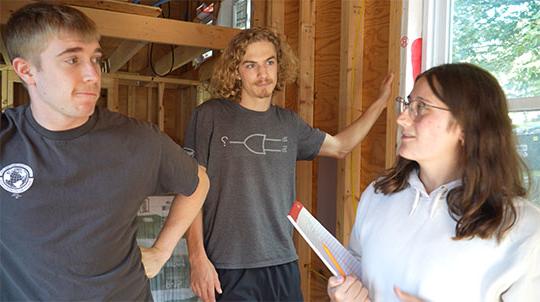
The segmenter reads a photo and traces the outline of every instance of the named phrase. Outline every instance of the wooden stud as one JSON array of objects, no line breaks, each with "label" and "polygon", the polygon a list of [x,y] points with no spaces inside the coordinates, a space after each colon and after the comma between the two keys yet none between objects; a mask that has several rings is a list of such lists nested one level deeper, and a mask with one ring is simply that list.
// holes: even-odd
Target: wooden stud
[{"label": "wooden stud", "polygon": [[[401,20],[403,12],[402,11],[402,1],[391,1],[390,6],[389,44],[388,65],[388,71],[394,73],[394,81],[392,85],[392,96],[399,95],[401,64],[400,60],[401,46],[400,42],[402,25]],[[396,105],[393,103],[387,107],[387,116],[386,123],[387,127],[386,138],[386,145],[385,168],[390,168],[394,163],[396,158],[397,138]]]},{"label": "wooden stud", "polygon": [[110,111],[119,112],[119,80],[117,79],[111,79],[107,89],[107,107]]},{"label": "wooden stud", "polygon": [[3,33],[3,26],[0,26],[0,53],[2,57],[5,64],[10,65],[11,65],[11,62],[8,54],[7,49],[4,43],[3,36],[2,31]]},{"label": "wooden stud", "polygon": [[[127,98],[127,115],[130,117],[135,117],[136,113],[136,97],[137,99],[136,92],[136,86],[132,85],[128,85]],[[133,72],[133,61],[129,61],[128,66],[128,70],[129,72]]]},{"label": "wooden stud", "polygon": [[2,95],[1,100],[2,98],[1,106],[2,104],[2,109],[14,107],[15,103],[14,97],[15,93],[15,83],[23,83],[19,77],[13,70],[12,66],[8,65],[0,65],[0,70],[2,74]]},{"label": "wooden stud", "polygon": [[313,125],[314,76],[314,63],[315,33],[315,0],[307,0],[305,1],[301,1],[300,7],[299,52],[300,63],[299,68],[299,96],[298,113],[308,124]]},{"label": "wooden stud", "polygon": [[176,104],[178,109],[177,112],[177,125],[176,129],[178,130],[180,143],[183,144],[184,140],[185,131],[189,124],[193,110],[196,105],[197,91],[197,87],[189,86],[191,87],[180,88],[180,101]]},{"label": "wooden stud", "polygon": [[[284,28],[285,6],[286,1],[276,0],[268,0],[267,3],[267,19],[266,24],[270,26],[274,30],[284,39]],[[275,91],[272,97],[272,103],[276,105],[281,107],[285,107],[285,93],[284,89],[281,91]]]},{"label": "wooden stud", "polygon": [[14,107],[14,89],[15,91],[14,83],[19,82],[17,83],[22,83],[21,79],[18,76],[14,71],[10,71],[12,72],[8,72],[8,77],[7,75],[8,80],[7,93],[7,108]]},{"label": "wooden stud", "polygon": [[175,119],[176,123],[175,127],[175,131],[177,135],[179,143],[183,144],[184,133],[185,131],[183,122],[185,117],[183,115],[183,110],[186,105],[187,105],[188,93],[188,89],[183,89],[179,87],[177,90],[178,98],[178,102],[175,103]]},{"label": "wooden stud", "polygon": [[163,83],[159,83],[158,86],[158,125],[160,130],[164,132],[165,120],[164,99],[164,94],[165,84]]},{"label": "wooden stud", "polygon": [[341,18],[341,3],[338,1],[323,1],[317,2],[316,13],[316,22],[315,51],[316,55],[315,60],[315,82],[314,84],[316,92],[314,101],[315,105],[314,117],[316,126],[327,133],[334,134],[338,133],[339,100],[340,82],[339,80],[340,72],[339,68],[340,64],[340,22],[335,22]]},{"label": "wooden stud", "polygon": [[128,100],[127,98],[128,106],[128,110],[127,115],[130,117],[135,117],[136,115],[136,100],[137,102],[136,93],[136,86],[128,86]]},{"label": "wooden stud", "polygon": [[154,113],[153,96],[153,88],[149,87],[147,89],[147,108],[146,110],[147,114],[147,118],[146,118],[148,122],[153,122]]},{"label": "wooden stud", "polygon": [[[300,22],[301,24],[300,9],[301,1],[295,0],[297,1],[287,1],[285,7],[283,23],[284,33],[282,33],[282,37],[289,45],[292,51],[297,55],[299,55],[300,31]],[[297,72],[295,81],[286,85],[280,95],[276,95],[276,99],[282,101],[283,106],[286,108],[296,112],[298,111],[299,83],[298,73]]]},{"label": "wooden stud", "polygon": [[267,8],[267,0],[251,0],[251,23],[252,27],[265,27],[266,25],[267,18],[266,14]]},{"label": "wooden stud", "polygon": [[280,34],[284,34],[284,26],[285,4],[286,1],[276,0],[269,0],[265,3],[267,3],[267,16],[266,25],[268,26]]},{"label": "wooden stud", "polygon": [[[339,128],[341,129],[356,119],[378,96],[378,89],[372,89],[378,87],[389,69],[388,62],[389,49],[388,44],[390,21],[389,23],[390,1],[365,0],[357,3],[343,0],[342,5],[341,69],[340,80],[340,109]],[[359,148],[355,148],[346,159],[338,163],[337,224],[336,232],[339,239],[348,244],[351,230],[355,219],[357,203],[364,188],[382,172],[385,166],[387,135],[385,112],[382,116],[377,121]]]},{"label": "wooden stud", "polygon": [[[340,24],[337,20],[341,20],[341,1],[316,1],[315,53],[314,80],[314,88],[316,92],[314,96],[314,126],[330,134],[336,134],[338,130],[340,74]],[[324,193],[316,188],[320,185],[325,187],[324,183],[332,183],[336,186],[336,179],[337,171],[329,170],[326,164],[320,165],[321,162],[335,162],[335,169],[337,169],[338,160],[330,159],[316,159],[314,163],[313,192],[314,208],[317,208],[317,218],[329,217],[329,219],[321,222],[328,225],[331,232],[335,232],[335,210],[336,205],[335,198],[327,199],[318,193]],[[311,301],[329,301],[326,287],[330,272],[318,257],[312,255],[310,281],[310,295]],[[333,213],[333,217],[328,216],[321,212],[328,209]],[[336,187],[328,188],[335,191]]]},{"label": "wooden stud", "polygon": [[[364,1],[358,1],[341,0],[341,22],[340,87],[339,98],[340,108],[338,129],[341,130],[345,128],[361,114],[362,108],[361,92],[363,87],[362,82],[363,56],[364,20],[365,10]],[[355,206],[359,192],[358,184],[359,180],[361,148],[356,147],[345,159],[338,161],[337,196],[336,210],[337,214],[336,227],[336,237],[347,246],[355,214]]]},{"label": "wooden stud", "polygon": [[[364,88],[362,91],[362,109],[365,110],[378,98],[379,94],[378,88],[389,70],[388,61],[389,50],[390,10],[391,1],[365,0],[366,9],[364,28],[365,35],[364,42],[364,58],[363,83]],[[353,205],[356,210],[357,199],[358,200],[363,190],[384,171],[385,165],[387,130],[386,119],[388,118],[386,110],[375,123],[369,133],[364,139],[362,145],[361,171],[359,181],[355,184],[359,184],[359,187],[355,188],[354,194],[356,199]],[[354,221],[351,221],[351,228]]]},{"label": "wooden stud", "polygon": [[113,79],[111,78],[102,78],[101,83],[101,89],[108,89],[112,87],[113,87]]},{"label": "wooden stud", "polygon": [[[303,118],[308,124],[313,125],[314,75],[314,52],[315,42],[314,38],[315,26],[315,0],[306,0],[300,2],[299,39],[299,53],[300,63],[299,70],[300,74],[299,78],[298,101],[297,107],[299,116]],[[297,178],[296,185],[297,197],[304,205],[308,210],[313,211],[312,203],[313,195],[312,189],[313,169],[313,163],[310,161],[302,161],[297,163]],[[296,244],[299,261],[301,280],[301,284],[304,298],[307,302],[311,300],[310,292],[311,282],[310,274],[311,266],[311,249],[307,243],[303,240],[298,240]]]},{"label": "wooden stud", "polygon": [[0,110],[2,111],[7,108],[9,107],[8,102],[8,84],[9,86],[8,77],[8,72],[10,72],[6,69],[2,69],[4,70],[1,70],[1,106]]}]

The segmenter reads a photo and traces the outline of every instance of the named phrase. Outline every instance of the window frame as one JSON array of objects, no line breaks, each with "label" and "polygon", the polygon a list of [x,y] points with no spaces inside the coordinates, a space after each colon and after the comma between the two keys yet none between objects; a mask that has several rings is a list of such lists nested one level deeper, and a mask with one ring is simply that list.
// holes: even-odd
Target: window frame
[{"label": "window frame", "polygon": [[[451,62],[452,53],[451,53],[452,17],[453,6],[454,0],[421,0],[423,5],[423,17],[422,32],[423,40],[422,47],[423,51],[422,58],[422,70],[426,70],[434,66]],[[509,112],[520,111],[529,111],[540,110],[540,95],[536,96],[521,98],[508,98]]]},{"label": "window frame", "polygon": [[[407,7],[422,5],[422,31],[421,35],[422,39],[422,57],[421,70],[426,70],[432,67],[451,62],[452,52],[451,44],[453,28],[452,27],[452,15],[454,0],[407,0]],[[540,111],[540,95],[529,97],[513,98],[507,97],[509,113],[514,113],[532,111]],[[540,192],[540,183],[533,182],[529,197],[533,201],[540,204],[540,199],[538,195]],[[406,86],[413,86],[409,78],[402,78]]]}]

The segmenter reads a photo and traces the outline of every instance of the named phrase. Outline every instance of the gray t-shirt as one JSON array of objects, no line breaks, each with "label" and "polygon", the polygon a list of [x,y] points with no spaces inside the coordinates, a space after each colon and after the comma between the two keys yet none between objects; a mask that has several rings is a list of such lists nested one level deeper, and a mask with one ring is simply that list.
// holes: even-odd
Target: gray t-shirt
[{"label": "gray t-shirt", "polygon": [[311,160],[317,155],[325,137],[325,133],[308,125],[292,111],[273,106],[264,112],[251,111],[230,100],[210,100],[196,108],[186,133],[185,146],[188,152],[193,152],[200,164],[206,167],[211,182],[210,191],[204,205],[204,241],[207,254],[216,268],[226,269],[251,268],[277,265],[293,261],[297,259],[292,239],[292,228],[286,217],[295,198],[295,169],[297,160]]},{"label": "gray t-shirt", "polygon": [[68,131],[54,132],[42,128],[33,118],[29,107],[23,106],[9,110],[1,115],[0,144],[0,301],[20,300],[63,301],[120,301],[151,300],[149,282],[145,275],[136,241],[136,216],[141,203],[149,195],[164,193],[192,194],[198,184],[197,163],[169,138],[154,126],[99,108],[84,125]]}]

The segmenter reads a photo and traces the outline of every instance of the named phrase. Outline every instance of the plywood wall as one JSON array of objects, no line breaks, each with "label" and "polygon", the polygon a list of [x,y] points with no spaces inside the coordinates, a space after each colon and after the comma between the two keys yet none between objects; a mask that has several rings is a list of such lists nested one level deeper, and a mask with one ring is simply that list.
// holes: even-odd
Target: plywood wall
[{"label": "plywood wall", "polygon": [[[325,1],[288,0],[285,7],[284,34],[291,47],[298,53],[302,43],[308,43],[302,30],[306,18],[302,11],[309,4],[315,5],[315,17],[311,24],[314,36],[314,48],[312,120],[313,126],[334,135],[359,116],[377,98],[380,82],[390,70],[399,73],[395,62],[390,65],[390,51],[400,51],[390,42],[391,26],[399,26],[399,21],[391,20],[391,11],[399,13],[400,1],[357,0]],[[311,196],[312,200],[305,201],[310,207],[312,212],[317,216],[318,202],[331,203],[337,210],[335,225],[336,234],[343,242],[347,242],[355,215],[356,205],[361,193],[369,183],[383,171],[389,160],[387,156],[387,145],[388,137],[393,135],[392,117],[387,117],[385,111],[364,141],[347,159],[339,161],[337,171],[327,171],[318,174],[319,165],[317,160],[305,171],[300,171],[302,164],[298,165],[297,177],[302,178],[311,171],[310,188],[306,188],[306,179],[297,179],[297,196]],[[326,284],[329,272],[313,253],[306,253],[302,240],[296,240],[300,260],[303,290],[306,301],[327,301]],[[306,111],[299,88],[306,84],[300,77],[296,84],[287,87],[284,106],[301,114]],[[336,181],[337,174],[337,195],[335,200],[317,200],[317,192],[318,183]]]}]

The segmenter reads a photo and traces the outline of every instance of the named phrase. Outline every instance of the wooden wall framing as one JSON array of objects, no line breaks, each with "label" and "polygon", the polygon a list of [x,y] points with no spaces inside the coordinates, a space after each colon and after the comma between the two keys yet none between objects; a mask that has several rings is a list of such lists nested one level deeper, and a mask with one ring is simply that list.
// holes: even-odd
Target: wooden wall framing
[{"label": "wooden wall framing", "polygon": [[[192,76],[182,79],[170,77],[160,77],[148,76],[150,70],[142,70],[143,74],[134,73],[139,69],[131,68],[133,61],[141,62],[140,55],[146,48],[149,43],[159,43],[176,45],[174,50],[175,58],[174,70],[190,62],[208,49],[223,49],[234,35],[238,33],[238,29],[182,21],[174,19],[158,18],[162,10],[155,7],[111,0],[54,0],[57,2],[75,6],[93,20],[102,36],[115,39],[123,39],[109,58],[111,73],[103,74],[103,86],[107,93],[107,100],[102,103],[114,111],[120,111],[128,115],[154,122],[176,140],[180,142],[183,137],[184,121],[180,120],[194,108],[184,108],[184,103],[195,106],[199,92],[203,94],[203,89],[192,89],[188,87],[202,86],[198,80],[190,80],[198,76],[208,78],[213,64],[206,62],[199,68],[200,72],[194,72]],[[2,109],[15,105],[13,87],[17,79],[15,73],[6,71],[2,75]],[[1,0],[0,5],[0,24],[5,24],[12,13],[21,7],[36,0]],[[170,64],[170,54],[165,53],[161,58],[157,59],[155,66],[158,74],[163,74]],[[5,62],[9,63],[6,53],[0,44],[0,50]],[[130,73],[117,72],[127,63]],[[166,114],[167,110],[182,113],[182,115]],[[147,108],[147,112],[138,116],[141,108]],[[189,97],[193,99],[179,101],[179,97]],[[141,82],[146,88],[140,90]],[[175,128],[167,125],[179,125]],[[185,94],[185,89],[192,92]]]},{"label": "wooden wall framing", "polygon": [[[329,133],[334,134],[360,116],[378,96],[380,83],[388,72],[396,73],[392,96],[396,95],[399,77],[399,38],[401,19],[401,1],[356,0],[328,1],[294,0],[287,1],[267,0],[264,13],[258,12],[255,18],[259,25],[266,15],[267,25],[281,29],[281,6],[285,1],[283,35],[300,57],[300,75],[296,84],[286,88],[286,101],[279,99],[274,102],[296,111],[309,123]],[[378,174],[393,163],[395,155],[395,109],[391,100],[388,109],[379,119],[362,144],[343,160],[338,161],[336,206],[337,210],[336,225],[337,237],[347,244],[356,212],[356,205],[363,190]],[[302,288],[306,301],[327,301],[326,280],[329,274],[319,260],[301,239],[296,242],[302,279]],[[316,216],[317,161],[311,162],[299,162],[297,166],[297,196]],[[257,0],[254,5],[262,6],[263,0]]]},{"label": "wooden wall framing", "polygon": [[[297,112],[308,124],[313,125],[314,115],[314,60],[315,38],[315,0],[306,0],[300,2],[299,13],[298,45],[299,67],[298,90]],[[313,170],[313,162],[309,161],[301,161],[297,163],[297,178],[296,183],[297,199],[302,201],[305,207],[309,209],[313,209],[313,191],[312,180],[314,175]],[[310,247],[302,240],[296,240],[297,252],[299,256],[299,262],[302,288],[306,301],[311,301],[311,272],[312,252]]]},{"label": "wooden wall framing", "polygon": [[[188,46],[213,49],[221,49],[225,48],[229,40],[240,30],[218,26],[211,26],[190,22],[125,13],[78,6],[77,8],[83,12],[95,22],[101,35],[109,37],[148,42]],[[1,0],[0,23],[5,24],[12,13],[19,8],[35,1],[27,0]]]},{"label": "wooden wall framing", "polygon": [[[284,36],[300,57],[300,71],[298,81],[275,96],[274,103],[295,111],[310,124],[332,134],[337,133],[362,113],[377,97],[380,82],[389,71],[396,73],[392,96],[397,95],[399,83],[399,42],[402,1],[380,0],[345,0],[337,1],[315,0],[253,0],[252,25],[272,27]],[[124,112],[157,124],[177,141],[182,141],[184,130],[194,107],[207,97],[199,81],[155,77],[116,72],[104,77],[103,88],[107,90],[106,104],[111,110]],[[357,202],[363,189],[385,168],[394,162],[396,138],[395,109],[391,104],[359,148],[358,146],[346,159],[337,162],[336,233],[338,238],[347,244],[354,219]],[[238,30],[215,27],[117,12],[104,12],[91,7],[82,9],[97,22],[103,35],[135,40],[124,46],[126,52],[138,45],[143,47],[147,42],[170,43],[192,48],[194,56],[203,48],[222,49]],[[296,241],[299,257],[304,297],[306,301],[325,301],[327,271],[302,239]],[[316,215],[317,161],[297,163],[297,197]],[[1,66],[1,107],[13,106],[14,84],[18,80],[8,66]],[[0,21],[5,22],[12,11],[30,0],[1,0]],[[199,73],[202,78],[209,78],[212,60]],[[155,35],[158,29],[173,27]],[[185,106],[173,106],[179,99]],[[120,52],[119,57],[131,55]],[[126,25],[118,28],[119,22]]]},{"label": "wooden wall framing", "polygon": [[[123,113],[131,117],[151,122],[156,124],[177,142],[183,141],[184,132],[192,110],[197,104],[198,87],[202,85],[197,81],[180,79],[143,76],[130,73],[121,72],[102,75],[102,89],[106,91],[106,98],[103,103],[109,110]],[[1,79],[1,110],[21,103],[15,100],[15,83],[23,83],[10,66],[0,65]]]},{"label": "wooden wall framing", "polygon": [[[373,0],[353,2],[344,0],[341,5],[348,5],[349,9],[342,10],[342,62],[348,60],[347,64],[342,63],[341,68],[342,72],[340,94],[340,129],[362,113],[378,96],[380,83],[388,72],[394,72],[395,78],[393,85],[393,96],[397,95],[399,76],[399,41],[401,1],[381,1]],[[387,167],[393,163],[395,155],[395,140],[396,130],[394,101],[390,100],[389,108],[376,123],[359,148],[355,149],[345,160],[339,163],[337,207],[337,235],[343,242],[348,243],[355,216],[357,203],[363,190]],[[343,35],[348,32],[348,36]],[[359,37],[360,41],[355,40]]]}]

